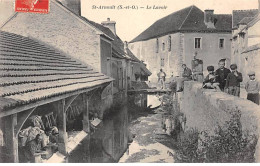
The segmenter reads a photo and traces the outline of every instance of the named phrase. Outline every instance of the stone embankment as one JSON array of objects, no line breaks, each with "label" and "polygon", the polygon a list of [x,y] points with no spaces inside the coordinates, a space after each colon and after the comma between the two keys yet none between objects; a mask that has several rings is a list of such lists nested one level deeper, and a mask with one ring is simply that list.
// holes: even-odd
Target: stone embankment
[{"label": "stone embankment", "polygon": [[[236,110],[241,111],[241,117],[240,119],[242,127],[242,131],[259,136],[260,130],[260,107],[252,102],[245,99],[229,95],[225,93],[221,92],[216,92],[215,90],[207,89],[202,89],[201,83],[190,81],[186,81],[184,87],[184,92],[179,95],[179,99],[181,107],[181,111],[183,112],[187,119],[185,129],[186,130],[190,128],[195,128],[199,131],[206,131],[213,134],[213,133],[217,126],[223,127],[226,121],[229,121],[232,116],[232,112]],[[260,142],[258,139],[255,155],[256,162],[260,162]]]}]

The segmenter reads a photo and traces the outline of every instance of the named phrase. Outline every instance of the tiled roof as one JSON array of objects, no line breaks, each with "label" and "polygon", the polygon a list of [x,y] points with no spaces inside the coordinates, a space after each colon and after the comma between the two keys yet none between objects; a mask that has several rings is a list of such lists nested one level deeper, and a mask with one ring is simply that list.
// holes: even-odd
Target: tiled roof
[{"label": "tiled roof", "polygon": [[131,41],[132,42],[147,40],[153,38],[158,37],[175,32],[185,31],[208,32],[231,32],[231,30],[232,16],[227,14],[217,15],[213,15],[216,20],[215,29],[208,29],[204,22],[204,12],[195,6],[191,6],[175,12],[169,15],[158,20],[143,32]]},{"label": "tiled roof", "polygon": [[[112,44],[112,46],[113,56],[119,58],[127,58],[123,55],[125,55],[124,46],[124,42],[108,28],[103,26],[104,25],[99,24],[88,19],[84,17],[81,18],[83,19],[94,26],[113,39]],[[127,48],[126,51],[127,54],[130,59],[132,60],[140,63],[141,64],[137,66],[143,71],[143,74],[147,75],[151,75],[151,73],[141,61]]]},{"label": "tiled roof", "polygon": [[243,18],[248,17],[253,17],[258,13],[258,9],[253,9],[249,10],[233,10],[232,15],[232,27],[235,28],[236,28],[238,24]]},{"label": "tiled roof", "polygon": [[254,17],[246,17],[242,19],[238,24],[243,24],[247,25],[248,23],[254,19]]},{"label": "tiled roof", "polygon": [[144,63],[137,58],[127,47],[126,52],[127,50],[127,55],[134,61],[139,62],[136,64],[139,64],[135,66],[135,72],[140,72],[141,70],[141,74],[149,76],[152,74],[146,67]]},{"label": "tiled roof", "polygon": [[0,71],[1,69],[0,78],[0,110],[1,110],[19,105],[22,105],[52,97],[70,93],[75,91],[93,87],[113,80],[111,78],[101,73],[94,71],[91,67],[81,64],[67,56],[60,53],[34,40],[14,34],[0,31]]}]

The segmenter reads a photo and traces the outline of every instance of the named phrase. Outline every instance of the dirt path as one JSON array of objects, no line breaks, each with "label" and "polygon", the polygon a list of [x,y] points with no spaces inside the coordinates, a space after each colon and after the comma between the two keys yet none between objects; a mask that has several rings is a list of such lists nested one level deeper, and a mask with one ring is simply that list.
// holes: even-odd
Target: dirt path
[{"label": "dirt path", "polygon": [[136,120],[132,122],[130,126],[130,130],[135,136],[134,141],[130,144],[128,149],[118,162],[124,162],[128,163],[135,162],[139,162],[143,163],[152,162],[170,163],[174,162],[172,155],[174,155],[174,143],[173,139],[164,132],[161,126],[162,120],[162,114],[158,108],[154,114],[149,114],[146,117],[142,116]]}]

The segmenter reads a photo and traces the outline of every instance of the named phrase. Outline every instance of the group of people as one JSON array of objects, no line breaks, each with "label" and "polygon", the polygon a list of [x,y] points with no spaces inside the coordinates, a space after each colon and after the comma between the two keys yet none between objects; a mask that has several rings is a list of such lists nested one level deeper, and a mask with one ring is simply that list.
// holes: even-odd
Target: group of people
[{"label": "group of people", "polygon": [[[231,64],[229,69],[225,67],[225,59],[221,59],[218,64],[219,68],[215,70],[214,66],[207,66],[208,74],[204,79],[203,74],[203,61],[196,58],[196,54],[192,62],[192,70],[188,68],[186,64],[182,64],[183,72],[181,78],[176,78],[172,80],[169,85],[170,89],[175,92],[179,92],[183,91],[184,87],[184,81],[188,81],[193,80],[203,83],[203,88],[214,89],[217,91],[222,91],[235,96],[240,96],[240,84],[243,80],[242,73],[238,72],[236,64]],[[245,88],[247,92],[247,99],[259,105],[259,96],[260,86],[258,82],[255,77],[255,72],[252,71],[248,73],[249,79],[245,84]],[[158,77],[158,81],[161,85],[162,90],[165,86],[165,79],[166,75],[162,68],[157,75]]]},{"label": "group of people", "polygon": [[[56,126],[49,127],[48,124],[46,128],[42,120],[42,116],[36,115],[32,115],[34,116],[29,117],[24,129],[21,130],[18,135],[19,137],[19,147],[22,153],[19,153],[21,160],[24,160],[21,162],[40,162],[41,158],[46,159],[50,157],[54,153],[58,150],[58,130]],[[39,159],[39,161],[37,160],[35,159]]]},{"label": "group of people", "polygon": [[[203,88],[215,89],[218,91],[222,91],[235,96],[240,96],[240,84],[243,80],[242,73],[238,72],[237,70],[237,66],[236,64],[232,64],[230,65],[230,69],[226,68],[225,67],[225,60],[220,60],[218,64],[219,68],[215,71],[214,66],[207,66],[208,74],[205,78],[203,82]],[[247,99],[259,105],[259,94],[260,86],[258,82],[255,78],[255,72],[252,71],[248,73],[249,79],[250,80],[245,83],[245,88],[247,92]],[[182,84],[181,85],[177,92],[183,90],[183,82],[185,81],[192,80],[192,76],[193,76],[191,69],[190,69],[185,65],[187,64],[183,64]]]},{"label": "group of people", "polygon": [[38,155],[45,155],[46,157],[46,159],[52,155],[52,154],[58,150],[58,144],[57,146],[58,141],[58,137],[57,128],[52,128],[54,129],[48,128],[46,128],[43,134],[37,134],[35,138],[27,142],[24,148],[24,155],[27,163],[28,162],[32,162],[32,163],[36,162],[34,158]]}]

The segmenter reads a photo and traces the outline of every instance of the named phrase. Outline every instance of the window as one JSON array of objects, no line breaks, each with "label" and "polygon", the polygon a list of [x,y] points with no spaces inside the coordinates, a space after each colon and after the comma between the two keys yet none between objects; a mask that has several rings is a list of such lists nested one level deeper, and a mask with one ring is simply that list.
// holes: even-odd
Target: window
[{"label": "window", "polygon": [[159,51],[159,41],[157,37],[156,42],[156,53],[160,52]]},{"label": "window", "polygon": [[219,39],[219,48],[224,48],[224,39]]},{"label": "window", "polygon": [[201,38],[195,38],[195,48],[201,48]]},{"label": "window", "polygon": [[169,34],[168,39],[168,50],[170,53],[171,49],[171,36]]},{"label": "window", "polygon": [[162,51],[165,51],[165,43],[162,43]]},{"label": "window", "polygon": [[164,58],[161,58],[161,65],[163,68],[164,64]]}]

